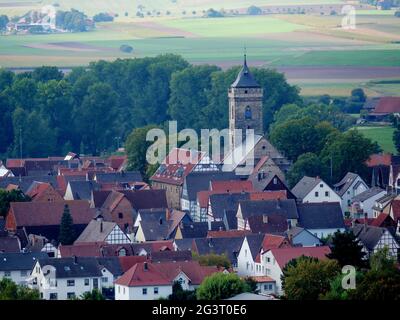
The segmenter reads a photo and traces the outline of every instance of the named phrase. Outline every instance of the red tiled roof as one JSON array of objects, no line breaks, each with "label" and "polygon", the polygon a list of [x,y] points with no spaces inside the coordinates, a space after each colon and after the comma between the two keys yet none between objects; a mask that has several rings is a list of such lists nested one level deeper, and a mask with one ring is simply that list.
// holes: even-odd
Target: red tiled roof
[{"label": "red tiled roof", "polygon": [[44,192],[49,188],[52,188],[50,184],[48,183],[37,183],[34,188],[27,193],[28,196],[33,199],[38,196],[42,194]]},{"label": "red tiled roof", "polygon": [[371,226],[381,227],[382,225],[389,216],[389,214],[381,213],[380,213],[376,219],[375,219],[371,222]]},{"label": "red tiled roof", "polygon": [[211,181],[211,189],[212,191],[221,192],[248,192],[253,190],[253,185],[251,181],[247,180],[243,181],[239,180],[230,180],[226,181]]},{"label": "red tiled roof", "polygon": [[276,248],[280,248],[286,243],[287,239],[283,236],[274,235],[270,234],[266,234],[263,240],[262,245],[263,251],[267,251]]},{"label": "red tiled roof", "polygon": [[67,203],[69,207],[70,213],[73,219],[74,224],[88,224],[93,218],[95,214],[95,210],[91,208],[88,201],[78,200],[73,201],[47,202],[12,202],[10,205],[10,210],[12,210],[15,218],[16,227],[31,226],[59,225],[64,211],[64,207]]},{"label": "red tiled roof", "polygon": [[400,200],[394,199],[392,202],[391,207],[392,205],[393,217],[394,220],[397,224],[397,222],[400,218]]},{"label": "red tiled roof", "polygon": [[322,260],[329,259],[325,256],[331,252],[330,248],[327,246],[322,246],[318,247],[302,247],[280,248],[272,249],[270,250],[282,270],[288,262],[301,256],[313,257]]},{"label": "red tiled roof", "polygon": [[148,261],[148,260],[147,256],[120,256],[122,257],[118,257],[122,269],[124,273],[126,272],[136,264]]},{"label": "red tiled roof", "polygon": [[96,243],[81,243],[73,245],[61,245],[59,248],[61,257],[70,257],[74,256],[81,257],[100,257],[102,256],[101,251],[102,246],[106,245],[106,243],[104,242],[100,242]]},{"label": "red tiled roof", "polygon": [[161,286],[166,285],[171,285],[170,280],[165,277],[159,270],[156,266],[151,263],[141,262],[136,264],[115,281],[116,284],[130,287],[137,286],[148,286],[157,285]]},{"label": "red tiled roof", "polygon": [[125,162],[126,160],[127,162],[127,156],[125,155],[123,156],[111,156],[108,158],[109,166],[112,168],[116,171],[118,171]]},{"label": "red tiled roof", "polygon": [[379,99],[379,101],[375,107],[374,111],[371,113],[376,114],[400,113],[400,97],[383,97]]},{"label": "red tiled roof", "polygon": [[191,172],[204,156],[206,154],[203,152],[192,151],[185,149],[175,148],[170,152],[154,175],[151,178],[152,181],[177,185],[182,185],[186,176]]},{"label": "red tiled roof", "polygon": [[247,235],[251,234],[251,232],[247,230],[230,230],[226,231],[208,231],[207,234],[207,238],[232,238],[243,237]]},{"label": "red tiled roof", "polygon": [[384,165],[388,166],[392,164],[391,163],[392,155],[388,153],[384,153],[382,154],[372,154],[369,159],[366,163],[368,167],[372,167],[380,165]]},{"label": "red tiled roof", "polygon": [[250,200],[253,201],[275,200],[282,199],[287,199],[287,194],[286,190],[280,190],[276,191],[272,191],[256,192],[251,192],[250,195]]}]

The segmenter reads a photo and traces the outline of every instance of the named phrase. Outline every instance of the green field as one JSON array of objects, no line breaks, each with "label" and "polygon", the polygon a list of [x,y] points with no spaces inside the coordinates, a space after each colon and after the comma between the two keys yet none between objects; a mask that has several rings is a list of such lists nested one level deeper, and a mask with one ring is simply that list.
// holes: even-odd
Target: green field
[{"label": "green field", "polygon": [[362,127],[360,126],[356,128],[366,137],[371,139],[372,141],[376,141],[383,150],[383,151],[387,152],[396,153],[396,150],[393,141],[392,137],[393,137],[394,128],[390,126],[380,127]]},{"label": "green field", "polygon": [[[241,63],[243,51],[246,46],[251,65],[282,69],[289,68],[288,81],[302,88],[302,94],[312,96],[326,93],[336,96],[347,96],[354,87],[363,87],[369,96],[390,95],[400,95],[400,82],[386,83],[379,80],[400,79],[400,20],[387,12],[372,10],[365,11],[357,18],[357,30],[344,30],[338,27],[343,17],[335,16],[284,14],[254,17],[244,16],[210,19],[200,18],[201,11],[212,7],[216,9],[244,9],[251,5],[274,5],[331,4],[344,3],[339,0],[272,0],[268,1],[250,0],[223,1],[219,0],[181,0],[176,2],[163,0],[142,1],[122,0],[59,0],[60,9],[76,8],[90,15],[102,11],[113,12],[121,15],[112,23],[97,24],[96,30],[91,32],[38,35],[14,35],[0,36],[0,66],[12,68],[19,67],[33,67],[43,65],[56,65],[62,67],[85,65],[94,60],[153,56],[165,53],[180,54],[190,62],[197,64],[203,63],[216,64],[223,68]],[[140,19],[132,17],[140,3],[145,6],[144,12],[171,11],[170,17],[151,17]],[[2,7],[1,4],[9,3],[13,0],[0,0],[0,14],[16,9],[28,11],[29,7]],[[135,48],[132,54],[123,53],[119,49],[125,43]],[[306,71],[295,69],[308,67],[316,68],[318,74],[311,75]],[[52,0],[42,0],[34,4],[35,8],[55,2]],[[338,76],[335,71],[350,68],[348,72]],[[182,10],[187,10],[187,14],[182,17]],[[22,4],[29,0],[17,0]],[[379,68],[372,71],[368,68]]]}]

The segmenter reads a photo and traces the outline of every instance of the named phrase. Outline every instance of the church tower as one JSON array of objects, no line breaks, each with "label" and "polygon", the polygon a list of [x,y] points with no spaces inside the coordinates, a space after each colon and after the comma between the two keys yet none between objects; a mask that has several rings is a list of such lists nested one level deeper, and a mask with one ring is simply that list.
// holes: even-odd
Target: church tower
[{"label": "church tower", "polygon": [[[228,98],[229,96],[229,139],[231,150],[245,140],[247,129],[253,129],[255,135],[259,135],[263,136],[264,132],[263,127],[263,118],[262,107],[263,91],[260,85],[255,80],[249,70],[247,63],[246,54],[244,57],[244,63],[242,68],[235,81],[229,89]],[[235,129],[242,129],[242,136],[235,136]]]}]

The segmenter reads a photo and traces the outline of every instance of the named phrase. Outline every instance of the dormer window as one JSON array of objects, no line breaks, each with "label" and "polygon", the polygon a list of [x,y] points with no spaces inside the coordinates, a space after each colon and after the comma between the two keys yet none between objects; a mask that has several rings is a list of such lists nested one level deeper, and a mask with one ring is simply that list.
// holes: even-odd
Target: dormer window
[{"label": "dormer window", "polygon": [[252,112],[250,106],[247,106],[245,112],[245,119],[247,120],[251,120],[252,118]]}]

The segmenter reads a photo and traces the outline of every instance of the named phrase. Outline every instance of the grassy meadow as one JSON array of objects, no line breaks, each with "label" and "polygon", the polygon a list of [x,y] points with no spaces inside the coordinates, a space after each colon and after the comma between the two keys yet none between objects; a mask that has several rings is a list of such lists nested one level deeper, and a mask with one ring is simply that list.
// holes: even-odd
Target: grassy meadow
[{"label": "grassy meadow", "polygon": [[392,137],[393,137],[394,128],[390,126],[371,127],[367,126],[360,126],[355,128],[366,137],[372,140],[372,141],[376,141],[383,150],[385,152],[396,153],[396,150],[393,141]]},{"label": "grassy meadow", "polygon": [[[342,16],[323,16],[315,14],[278,14],[253,17],[243,15],[235,17],[217,18],[200,18],[201,12],[209,8],[232,10],[244,10],[251,5],[266,5],[266,1],[256,0],[215,1],[205,0],[168,1],[162,0],[141,1],[129,0],[57,0],[60,9],[76,8],[90,15],[104,11],[118,13],[119,17],[112,23],[98,23],[96,30],[90,32],[37,35],[0,35],[0,66],[11,68],[51,65],[66,67],[85,65],[94,60],[153,56],[165,53],[179,54],[194,64],[213,63],[225,68],[241,63],[244,46],[246,47],[251,65],[275,68],[285,73],[290,82],[301,87],[303,95],[318,95],[327,93],[336,96],[347,96],[354,87],[363,87],[369,96],[378,96],[383,94],[400,95],[400,82],[384,82],[400,78],[400,18],[395,18],[392,11],[362,10],[357,17],[357,30],[344,30],[340,28]],[[21,10],[25,13],[31,8],[37,8],[55,2],[51,0],[0,0],[0,14],[12,14],[13,10]],[[344,4],[342,0],[269,0],[267,5],[305,5]],[[148,12],[171,11],[169,16],[139,18],[133,17],[139,5],[143,5]],[[135,49],[130,55],[119,50],[122,44],[129,44]]]}]

